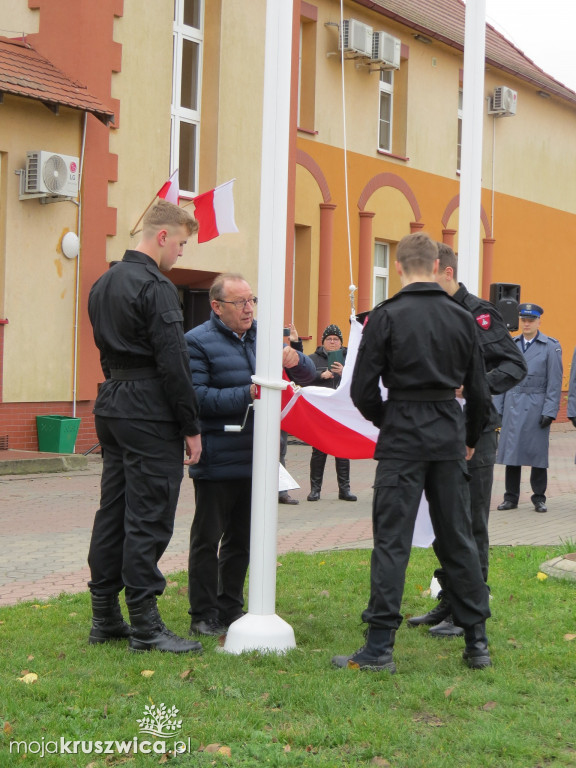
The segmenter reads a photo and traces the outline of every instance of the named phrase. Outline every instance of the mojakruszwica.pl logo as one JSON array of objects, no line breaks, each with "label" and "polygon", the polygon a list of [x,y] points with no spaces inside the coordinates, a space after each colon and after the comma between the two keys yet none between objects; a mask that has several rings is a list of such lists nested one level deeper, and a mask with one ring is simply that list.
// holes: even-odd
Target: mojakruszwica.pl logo
[{"label": "mojakruszwica.pl logo", "polygon": [[45,756],[49,754],[73,755],[82,754],[127,755],[142,754],[177,755],[191,751],[190,739],[184,740],[175,738],[182,730],[182,719],[178,718],[179,710],[174,706],[168,708],[162,702],[158,707],[154,704],[145,707],[143,717],[136,720],[139,727],[139,733],[154,737],[153,741],[137,735],[128,740],[108,740],[102,739],[76,740],[60,737],[51,740],[44,737],[37,741],[10,741],[10,754]]}]

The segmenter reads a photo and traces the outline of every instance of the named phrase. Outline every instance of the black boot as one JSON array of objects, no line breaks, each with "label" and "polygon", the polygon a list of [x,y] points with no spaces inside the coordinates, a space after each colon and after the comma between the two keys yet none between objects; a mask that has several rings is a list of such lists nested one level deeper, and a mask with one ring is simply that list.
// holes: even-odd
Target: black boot
[{"label": "black boot", "polygon": [[438,637],[452,637],[461,636],[465,633],[463,628],[455,624],[452,615],[448,615],[445,619],[436,625],[431,627],[428,631],[431,636]]},{"label": "black boot", "polygon": [[92,610],[92,625],[89,637],[88,644],[98,644],[116,640],[125,639],[131,636],[132,630],[129,624],[124,621],[119,602],[118,594],[108,595],[99,595],[91,594]]},{"label": "black boot", "polygon": [[346,656],[335,656],[331,659],[333,665],[340,668],[344,667],[366,669],[373,671],[381,671],[385,670],[393,674],[397,671],[392,657],[396,630],[377,628],[370,626],[366,633],[366,643],[352,655]]},{"label": "black boot", "polygon": [[466,645],[463,654],[463,658],[468,667],[475,669],[482,669],[491,666],[491,661],[488,648],[488,642],[485,629],[485,622],[483,621],[471,627],[465,628],[464,633]]},{"label": "black boot", "polygon": [[307,498],[308,501],[317,501],[320,499],[320,495],[323,479],[324,470],[326,461],[326,454],[314,448],[313,447],[310,463],[310,478],[311,490]]},{"label": "black boot", "polygon": [[352,502],[357,500],[357,496],[350,493],[350,459],[337,458],[335,459],[337,480],[339,489],[339,499]]},{"label": "black boot", "polygon": [[147,651],[156,649],[163,652],[178,653],[199,652],[203,651],[201,643],[183,638],[178,636],[166,628],[159,614],[155,598],[154,597],[132,606],[128,606],[133,633],[130,638],[129,645],[131,651]]},{"label": "black boot", "polygon": [[448,616],[451,614],[451,606],[447,597],[444,596],[443,592],[440,592],[437,605],[427,613],[423,615],[408,618],[406,623],[410,626],[431,625],[436,625],[443,621]]}]

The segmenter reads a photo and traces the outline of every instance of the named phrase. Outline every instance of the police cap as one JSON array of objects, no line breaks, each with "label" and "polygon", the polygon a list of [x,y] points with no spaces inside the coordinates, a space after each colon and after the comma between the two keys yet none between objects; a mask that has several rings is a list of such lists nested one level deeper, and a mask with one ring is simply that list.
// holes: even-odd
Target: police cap
[{"label": "police cap", "polygon": [[538,318],[542,315],[544,311],[539,305],[528,303],[521,303],[518,309],[520,317],[527,317]]}]

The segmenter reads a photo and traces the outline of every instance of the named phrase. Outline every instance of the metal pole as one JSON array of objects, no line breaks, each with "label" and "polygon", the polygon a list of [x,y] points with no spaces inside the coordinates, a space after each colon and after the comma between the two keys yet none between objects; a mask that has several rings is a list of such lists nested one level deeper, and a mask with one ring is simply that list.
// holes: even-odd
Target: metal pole
[{"label": "metal pole", "polygon": [[250,575],[248,613],[230,626],[223,650],[237,654],[254,649],[282,652],[295,647],[294,633],[290,625],[275,614],[277,551],[278,481],[281,393],[285,385],[281,378],[282,364],[282,334],[284,307],[289,140],[293,0],[267,0],[263,108],[258,289],[258,321],[256,374],[252,379],[261,387],[261,396],[255,402]]},{"label": "metal pole", "polygon": [[485,108],[484,91],[485,47],[485,0],[466,0],[464,59],[463,113],[459,219],[458,249],[459,255],[458,271],[459,277],[472,293],[478,294],[481,196],[482,150],[483,121]]}]

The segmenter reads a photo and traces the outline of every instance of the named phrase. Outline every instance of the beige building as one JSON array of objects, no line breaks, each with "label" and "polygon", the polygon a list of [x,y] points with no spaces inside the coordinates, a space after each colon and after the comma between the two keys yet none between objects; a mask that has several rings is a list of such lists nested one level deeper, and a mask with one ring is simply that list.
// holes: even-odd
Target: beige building
[{"label": "beige building", "polygon": [[[233,178],[238,234],[225,234],[205,244],[191,242],[171,278],[180,287],[188,326],[204,320],[207,310],[206,291],[215,273],[240,270],[257,287],[265,0],[169,0],[148,4],[145,15],[135,0],[16,0],[3,10],[4,37],[0,42],[0,198],[0,445],[31,450],[37,447],[36,415],[57,414],[82,418],[76,451],[88,450],[95,442],[91,412],[101,372],[86,312],[88,290],[109,263],[137,243],[137,221],[171,173],[179,167],[181,205],[191,204],[192,197]],[[458,248],[459,161],[465,5],[459,0],[436,0],[432,13],[426,0],[347,0],[342,20],[338,0],[294,1],[291,141],[285,321],[294,320],[309,352],[315,347],[323,327],[332,321],[347,329],[350,282],[357,286],[355,309],[362,311],[398,290],[393,268],[395,245],[404,234],[422,229]],[[566,374],[576,338],[570,320],[571,288],[575,275],[572,247],[576,226],[576,95],[549,77],[494,30],[487,27],[484,132],[482,152],[481,287],[487,298],[490,283],[520,285],[522,299],[544,306],[543,330],[562,341]],[[75,163],[79,190],[25,191],[28,152],[35,153],[42,170],[54,155]],[[63,252],[63,237],[69,232],[79,235],[79,256]]]}]

